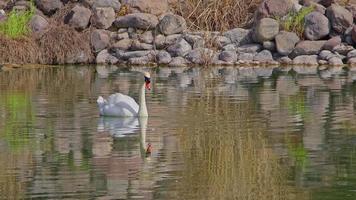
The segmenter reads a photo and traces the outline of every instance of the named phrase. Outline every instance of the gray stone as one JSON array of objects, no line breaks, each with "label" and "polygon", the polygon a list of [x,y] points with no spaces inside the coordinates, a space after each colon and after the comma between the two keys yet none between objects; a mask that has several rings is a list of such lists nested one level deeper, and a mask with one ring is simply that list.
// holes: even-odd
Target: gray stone
[{"label": "gray stone", "polygon": [[353,58],[348,59],[347,63],[351,65],[356,65],[356,57],[351,57]]},{"label": "gray stone", "polygon": [[292,61],[288,56],[284,56],[278,59],[278,61],[282,64],[291,64],[292,62]]},{"label": "gray stone", "polygon": [[172,57],[171,56],[167,51],[163,50],[161,52],[160,50],[156,56],[157,62],[159,64],[168,64],[172,61]]},{"label": "gray stone", "polygon": [[307,41],[302,41],[297,44],[293,51],[290,55],[293,58],[302,55],[318,55],[322,49],[326,41],[325,40],[317,41],[311,41],[305,40]]},{"label": "gray stone", "polygon": [[114,9],[116,13],[117,12],[120,11],[121,5],[119,1],[120,0],[94,0],[92,4],[91,3],[92,8],[95,8],[93,9],[100,7],[110,7]]},{"label": "gray stone", "polygon": [[254,59],[255,55],[256,54],[250,53],[240,53],[238,56],[238,60],[247,61],[252,61]]},{"label": "gray stone", "polygon": [[166,14],[160,21],[158,25],[160,32],[165,35],[170,35],[175,34],[182,33],[187,29],[186,22],[184,18],[178,15],[176,15],[169,13],[170,14]]},{"label": "gray stone", "polygon": [[354,50],[353,46],[342,44],[339,45],[333,48],[333,51],[345,56],[351,51]]},{"label": "gray stone", "polygon": [[33,33],[43,33],[47,28],[49,24],[47,20],[43,17],[39,15],[34,15],[29,23],[29,25]]},{"label": "gray stone", "polygon": [[132,40],[130,39],[123,39],[113,44],[112,48],[118,49],[119,50],[123,50],[125,51],[131,48],[132,42]]},{"label": "gray stone", "polygon": [[222,48],[227,45],[231,44],[232,43],[230,39],[228,37],[222,36],[218,36],[214,38],[214,43],[217,47],[221,49]]},{"label": "gray stone", "polygon": [[129,52],[117,51],[116,53],[116,57],[118,57],[118,58],[123,60],[127,60],[131,58],[140,57],[142,57],[147,56],[152,57],[150,56],[154,54],[154,52],[148,50],[144,51],[127,51]]},{"label": "gray stone", "polygon": [[328,61],[324,60],[318,60],[318,64],[321,65],[327,65],[328,63]]},{"label": "gray stone", "polygon": [[144,34],[139,35],[139,40],[144,43],[151,44],[153,43],[154,39],[152,31],[147,31],[143,33]]},{"label": "gray stone", "polygon": [[334,37],[333,37],[326,41],[323,47],[324,50],[332,50],[337,46],[341,44],[341,40],[342,41],[340,36],[336,36]]},{"label": "gray stone", "polygon": [[107,29],[112,26],[112,25],[115,20],[115,12],[113,8],[109,7],[98,7],[93,10],[93,15],[91,21],[93,25],[97,28],[102,29]]},{"label": "gray stone", "polygon": [[91,33],[91,43],[93,48],[95,52],[99,52],[104,49],[109,45],[110,41],[110,37],[108,31],[102,30],[96,30]]},{"label": "gray stone", "polygon": [[251,43],[252,41],[250,30],[240,28],[236,28],[231,30],[230,30],[223,33],[223,37],[224,36],[230,39],[232,44],[233,43],[236,44],[238,46]]},{"label": "gray stone", "polygon": [[350,45],[354,45],[354,40],[353,42],[352,36],[348,35],[344,37],[346,38],[344,39],[346,44]]},{"label": "gray stone", "polygon": [[271,41],[266,41],[264,42],[263,43],[263,48],[268,50],[272,52],[276,51],[276,46],[275,42]]},{"label": "gray stone", "polygon": [[192,49],[200,48],[204,48],[205,44],[205,43],[204,39],[200,36],[198,35],[184,34],[183,36],[186,41],[194,48]]},{"label": "gray stone", "polygon": [[176,57],[180,56],[183,57],[191,50],[192,50],[192,48],[189,43],[185,40],[183,39],[181,39],[174,44],[168,47],[167,51],[173,56]]},{"label": "gray stone", "polygon": [[262,48],[262,45],[258,44],[245,44],[247,45],[243,45],[237,48],[237,52],[240,53],[255,53],[259,52]]},{"label": "gray stone", "polygon": [[298,56],[293,59],[293,64],[298,65],[318,65],[318,62],[317,55],[300,55],[302,56]]},{"label": "gray stone", "polygon": [[300,40],[298,36],[295,33],[291,32],[281,31],[275,38],[276,45],[278,53],[285,56],[290,54],[293,50],[295,46],[299,41]]},{"label": "gray stone", "polygon": [[158,18],[154,15],[145,13],[132,13],[134,14],[130,14],[117,18],[114,23],[117,28],[126,28],[130,27],[140,29],[146,30],[153,29],[157,26],[158,22]]},{"label": "gray stone", "polygon": [[351,50],[353,51],[348,52],[347,57],[349,59],[355,57],[356,57],[356,50]]},{"label": "gray stone", "polygon": [[117,34],[115,39],[117,40],[128,39],[129,39],[129,36],[127,32],[122,32],[124,33],[119,33]]},{"label": "gray stone", "polygon": [[170,63],[169,62],[169,67],[187,67],[187,64],[189,64],[189,60],[188,62],[185,58],[181,57],[174,57]]},{"label": "gray stone", "polygon": [[66,16],[64,20],[66,24],[71,25],[69,26],[73,27],[78,30],[83,30],[88,27],[88,26],[90,19],[92,13],[91,13],[90,9],[87,8],[83,6],[77,5],[66,15]]},{"label": "gray stone", "polygon": [[322,50],[319,54],[319,59],[325,60],[329,60],[331,57],[335,56],[331,51],[327,50]]},{"label": "gray stone", "polygon": [[234,51],[222,51],[219,56],[219,59],[223,61],[231,63],[236,62],[238,57],[236,52]]},{"label": "gray stone", "polygon": [[188,52],[187,56],[186,54],[186,59],[191,62],[195,64],[201,64],[210,63],[212,59],[213,55],[213,51],[209,49],[205,48],[197,48],[199,49],[194,49]]},{"label": "gray stone", "polygon": [[237,51],[237,48],[235,44],[229,44],[225,46],[221,49],[224,51]]},{"label": "gray stone", "polygon": [[254,29],[255,38],[257,41],[262,43],[265,41],[273,40],[278,33],[279,33],[279,24],[276,20],[269,18],[264,18],[260,20],[256,23],[255,30]]},{"label": "gray stone", "polygon": [[305,29],[304,34],[307,39],[312,40],[318,40],[323,38],[329,34],[330,30],[330,24],[328,18],[319,12],[314,11],[306,16],[305,19]]},{"label": "gray stone", "polygon": [[295,11],[295,6],[293,0],[264,0],[259,6],[256,12],[256,16],[258,20],[259,19],[266,17],[277,17],[281,18],[294,11]]},{"label": "gray stone", "polygon": [[131,46],[131,48],[130,49],[135,51],[140,50],[151,50],[153,49],[153,45],[144,43],[141,43],[141,42],[137,40],[133,40]]},{"label": "gray stone", "polygon": [[101,51],[100,52],[97,56],[96,59],[96,64],[115,64],[119,61],[118,60],[115,56],[113,56],[109,53],[107,49]]},{"label": "gray stone", "polygon": [[273,61],[273,57],[271,52],[267,50],[264,50],[260,52],[255,55],[253,59],[254,61],[265,62]]},{"label": "gray stone", "polygon": [[148,55],[140,57],[133,57],[128,59],[128,63],[132,65],[144,65],[148,64],[153,61],[152,56]]},{"label": "gray stone", "polygon": [[333,29],[336,33],[344,33],[346,29],[350,27],[353,23],[353,16],[348,10],[341,6],[337,4],[332,4],[331,6],[327,8],[326,13],[326,15],[330,21],[331,25]]},{"label": "gray stone", "polygon": [[166,1],[168,0],[121,0],[121,3],[124,5],[128,5],[130,9],[130,11],[137,13],[149,13],[158,16],[169,11],[169,2],[175,3],[170,0]]},{"label": "gray stone", "polygon": [[59,0],[35,0],[35,3],[38,8],[45,14],[50,16],[54,14],[55,12],[63,7],[63,3]]},{"label": "gray stone", "polygon": [[328,62],[330,65],[335,66],[339,65],[343,65],[342,59],[341,59],[337,57],[333,57],[329,59]]}]

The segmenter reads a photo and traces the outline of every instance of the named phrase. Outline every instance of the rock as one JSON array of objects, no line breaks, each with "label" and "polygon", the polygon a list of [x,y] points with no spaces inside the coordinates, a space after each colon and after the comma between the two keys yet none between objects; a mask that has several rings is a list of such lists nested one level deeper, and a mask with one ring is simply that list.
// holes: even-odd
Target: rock
[{"label": "rock", "polygon": [[129,39],[129,36],[127,32],[123,32],[125,33],[118,33],[116,36],[115,40]]},{"label": "rock", "polygon": [[346,38],[344,39],[346,44],[351,45],[355,44],[354,43],[352,37],[353,36],[348,35],[344,37]]},{"label": "rock", "polygon": [[324,60],[318,60],[318,64],[321,65],[327,65],[328,63],[328,61]]},{"label": "rock", "polygon": [[354,50],[353,46],[345,45],[346,44],[341,44],[333,48],[333,51],[345,56],[351,51]]},{"label": "rock", "polygon": [[246,44],[248,45],[243,45],[237,48],[237,52],[240,53],[255,53],[259,52],[262,48],[262,45],[258,44]]},{"label": "rock", "polygon": [[252,61],[254,59],[255,55],[256,54],[248,53],[240,53],[238,56],[238,60],[247,61]]},{"label": "rock", "polygon": [[222,48],[222,51],[237,51],[237,48],[235,44],[229,44],[225,46]]},{"label": "rock", "polygon": [[197,48],[199,49],[194,49],[189,52],[186,56],[186,59],[191,62],[195,64],[201,64],[210,63],[212,59],[213,55],[213,51],[209,49],[205,48]]},{"label": "rock", "polygon": [[175,35],[170,35],[166,37],[163,35],[157,35],[155,38],[155,39],[154,43],[157,49],[162,49],[174,44],[175,43],[182,38],[182,35],[180,34],[173,34]]},{"label": "rock", "polygon": [[356,50],[351,50],[353,51],[348,52],[347,57],[349,59],[355,57],[356,57]]},{"label": "rock", "polygon": [[333,57],[335,56],[331,51],[327,50],[322,50],[319,54],[319,59],[324,60],[328,60]]},{"label": "rock", "polygon": [[128,60],[132,58],[139,57],[143,57],[145,56],[152,57],[153,54],[154,56],[154,52],[150,51],[130,51],[126,52],[119,50],[118,49],[115,53],[117,58],[124,60]]},{"label": "rock", "polygon": [[281,18],[294,11],[295,11],[295,9],[294,2],[291,0],[264,0],[260,5],[258,8],[257,12],[256,10],[256,15],[257,19],[261,19],[267,17],[276,17]]},{"label": "rock", "polygon": [[238,57],[236,52],[234,51],[222,51],[219,56],[219,59],[226,62],[232,63],[236,62]]},{"label": "rock", "polygon": [[273,61],[273,57],[271,52],[267,50],[264,50],[260,52],[255,55],[253,60],[256,61],[263,62],[263,63],[271,61]]},{"label": "rock", "polygon": [[112,48],[113,48],[126,51],[126,50],[130,49],[132,44],[132,40],[127,38],[128,39],[123,39],[119,41],[114,44],[113,44]]},{"label": "rock", "polygon": [[278,59],[278,61],[282,64],[291,64],[292,62],[292,61],[288,56],[284,56]]},{"label": "rock", "polygon": [[275,37],[279,32],[279,24],[276,20],[269,18],[264,18],[260,20],[259,20],[256,25],[255,27],[254,34],[256,41],[259,42],[263,43],[265,41],[273,40]]},{"label": "rock", "polygon": [[157,26],[158,22],[158,18],[154,15],[145,13],[133,13],[135,14],[130,14],[120,17],[117,19],[116,19],[114,23],[117,28],[130,28],[128,27],[146,30],[153,29]]},{"label": "rock", "polygon": [[45,14],[49,16],[53,15],[55,12],[63,7],[63,3],[59,0],[35,0],[35,3],[38,8]]},{"label": "rock", "polygon": [[132,45],[131,43],[131,47],[130,49],[135,51],[140,50],[151,50],[153,49],[153,45],[144,43],[141,43],[141,42],[137,40],[133,40]]},{"label": "rock", "polygon": [[264,42],[263,43],[263,48],[268,50],[272,52],[276,51],[276,46],[275,42],[271,41],[266,41]]},{"label": "rock", "polygon": [[347,10],[351,13],[352,13],[354,21],[356,21],[356,4],[348,4],[346,7]]},{"label": "rock", "polygon": [[230,30],[223,33],[223,37],[224,36],[230,39],[231,43],[233,43],[237,45],[238,46],[251,43],[252,41],[250,30],[240,28],[237,28]]},{"label": "rock", "polygon": [[216,46],[221,49],[222,48],[227,45],[231,44],[232,43],[230,39],[228,37],[222,36],[218,36],[214,38],[214,42],[215,46]]},{"label": "rock", "polygon": [[184,34],[183,37],[193,48],[193,49],[200,48],[204,48],[205,44],[205,43],[204,39],[200,36],[198,35]]},{"label": "rock", "polygon": [[33,33],[37,34],[39,33],[43,33],[47,28],[49,24],[47,20],[43,17],[39,15],[34,15],[31,20],[30,19],[29,25]]},{"label": "rock", "polygon": [[304,3],[304,6],[309,7],[311,6],[314,7],[314,11],[319,12],[324,15],[326,11],[326,8],[322,5],[316,2],[310,1],[306,1],[308,2]]},{"label": "rock", "polygon": [[285,56],[290,54],[293,50],[295,46],[299,41],[300,40],[298,36],[295,33],[291,32],[281,31],[275,38],[276,45],[278,53]]},{"label": "rock", "polygon": [[317,2],[322,5],[326,7],[328,7],[332,5],[334,2],[335,4],[335,0],[318,0]]},{"label": "rock", "polygon": [[128,59],[128,63],[132,65],[145,65],[150,63],[153,62],[152,56],[148,55],[140,57],[133,57]]},{"label": "rock", "polygon": [[290,55],[292,58],[303,55],[318,55],[324,45],[326,41],[311,41],[305,40],[307,41],[302,41],[298,43]]},{"label": "rock", "polygon": [[326,41],[323,47],[321,48],[325,50],[330,50],[330,51],[334,49],[337,46],[341,44],[341,38],[340,36],[337,36],[333,37]]},{"label": "rock", "polygon": [[101,29],[107,29],[112,26],[112,25],[115,20],[115,12],[113,8],[109,7],[98,7],[93,10],[93,15],[91,21],[94,27]]},{"label": "rock", "polygon": [[353,16],[348,10],[341,6],[337,4],[334,4],[329,7],[328,7],[326,11],[326,15],[330,21],[331,25],[331,26],[336,33],[344,33],[346,29],[350,27],[353,23]]},{"label": "rock", "polygon": [[88,27],[88,26],[90,19],[92,13],[91,13],[90,9],[87,8],[83,6],[77,5],[65,16],[64,21],[67,25],[68,24],[78,30],[83,30]]},{"label": "rock", "polygon": [[182,33],[187,29],[186,22],[184,18],[180,16],[172,14],[168,13],[170,14],[166,14],[160,21],[158,25],[160,32],[165,35],[170,35],[175,34]]},{"label": "rock", "polygon": [[179,56],[184,57],[192,48],[189,43],[185,40],[184,39],[180,39],[179,41],[172,45],[168,47],[167,51],[173,56],[175,57]]},{"label": "rock", "polygon": [[97,55],[96,60],[96,64],[115,64],[119,61],[116,57],[111,55],[106,48],[105,50],[99,51],[101,52]]},{"label": "rock", "polygon": [[92,63],[93,61],[92,59],[93,57],[91,53],[92,52],[87,52],[83,50],[78,50],[78,51],[71,53],[73,54],[68,54],[65,59],[65,64],[85,64]]},{"label": "rock", "polygon": [[298,65],[318,65],[317,55],[300,55],[302,56],[298,56],[293,59],[293,64]]},{"label": "rock", "polygon": [[160,50],[156,56],[157,62],[159,64],[168,64],[172,61],[172,57],[171,56],[167,51],[163,50],[161,52]]},{"label": "rock", "polygon": [[120,0],[94,0],[92,4],[90,6],[95,9],[96,8],[100,8],[98,7],[104,8],[109,7],[113,8],[115,12],[119,12],[121,7],[121,5],[119,1]]},{"label": "rock", "polygon": [[181,57],[174,57],[170,63],[169,62],[169,67],[187,67],[187,64],[189,64],[189,60],[188,62],[185,58]]},{"label": "rock", "polygon": [[141,42],[149,44],[152,44],[154,40],[153,34],[152,31],[147,31],[145,32],[139,36],[140,43]]},{"label": "rock", "polygon": [[91,37],[91,43],[93,48],[95,52],[99,52],[104,49],[109,45],[110,41],[110,37],[108,32],[104,30],[96,30],[92,32]]},{"label": "rock", "polygon": [[343,65],[343,61],[339,58],[337,57],[333,57],[329,59],[328,62],[330,65],[334,66]]},{"label": "rock", "polygon": [[356,43],[356,25],[354,25],[351,32],[351,36],[354,43]]},{"label": "rock", "polygon": [[330,31],[330,24],[328,18],[319,12],[313,11],[315,12],[312,12],[305,17],[305,29],[304,34],[307,39],[312,40],[318,40],[328,35]]},{"label": "rock", "polygon": [[122,4],[129,5],[130,10],[132,10],[135,12],[149,13],[157,16],[162,14],[168,12],[169,8],[168,1],[166,0],[121,0]]}]

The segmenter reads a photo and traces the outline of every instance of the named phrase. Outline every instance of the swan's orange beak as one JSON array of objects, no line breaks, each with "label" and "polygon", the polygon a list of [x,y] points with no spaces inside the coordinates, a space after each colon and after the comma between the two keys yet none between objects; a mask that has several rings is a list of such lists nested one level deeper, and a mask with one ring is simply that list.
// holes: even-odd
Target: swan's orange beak
[{"label": "swan's orange beak", "polygon": [[151,143],[149,143],[146,150],[146,154],[151,154],[152,152],[152,147]]},{"label": "swan's orange beak", "polygon": [[145,77],[145,85],[146,89],[151,90],[151,85],[150,82],[151,84],[150,78]]}]

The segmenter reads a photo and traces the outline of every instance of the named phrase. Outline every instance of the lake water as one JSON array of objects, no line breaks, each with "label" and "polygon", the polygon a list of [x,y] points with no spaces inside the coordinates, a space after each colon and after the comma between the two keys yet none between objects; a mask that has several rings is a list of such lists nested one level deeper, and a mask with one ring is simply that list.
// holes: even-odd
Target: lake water
[{"label": "lake water", "polygon": [[[190,68],[149,68],[152,75],[152,90],[146,94],[149,119],[99,118],[96,99],[99,95],[107,96],[115,92],[127,94],[138,100],[139,89],[143,80],[142,74],[143,68],[131,68],[67,66],[0,71],[0,199],[222,199],[257,200],[356,200],[356,69],[329,68],[322,71],[311,67],[277,68],[239,68],[227,67],[206,69]],[[144,150],[148,143],[152,144],[154,152],[148,157]]]}]

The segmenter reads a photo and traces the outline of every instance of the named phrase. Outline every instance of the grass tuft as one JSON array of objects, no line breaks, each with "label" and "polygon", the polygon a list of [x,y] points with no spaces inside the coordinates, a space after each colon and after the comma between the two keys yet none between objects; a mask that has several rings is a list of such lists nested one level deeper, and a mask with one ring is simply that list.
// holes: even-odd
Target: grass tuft
[{"label": "grass tuft", "polygon": [[314,11],[314,7],[313,6],[309,6],[309,7],[302,8],[299,12],[294,12],[287,15],[285,19],[281,20],[279,20],[283,29],[284,30],[290,32],[295,32],[300,38],[304,38],[304,32],[305,20],[305,16]]},{"label": "grass tuft", "polygon": [[0,23],[0,33],[8,37],[13,38],[17,38],[25,36],[29,34],[30,33],[30,29],[28,26],[28,24],[34,14],[35,10],[35,6],[31,2],[30,10],[26,11],[19,11],[13,10],[9,13],[8,17],[4,22]]}]

